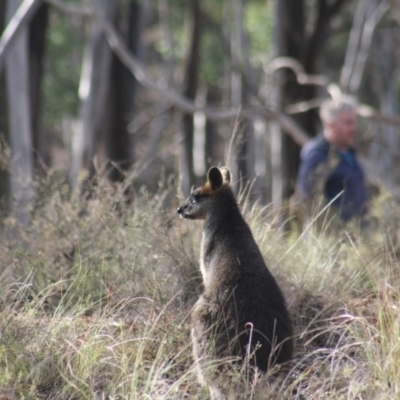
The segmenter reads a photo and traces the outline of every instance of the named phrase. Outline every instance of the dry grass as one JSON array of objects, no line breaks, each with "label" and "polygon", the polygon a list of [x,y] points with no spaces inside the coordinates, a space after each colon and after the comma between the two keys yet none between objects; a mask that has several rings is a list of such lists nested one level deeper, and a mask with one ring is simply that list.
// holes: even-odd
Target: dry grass
[{"label": "dry grass", "polygon": [[[86,200],[69,191],[67,186],[50,177],[40,187],[40,194],[29,227],[20,227],[11,219],[5,220],[0,231],[0,399],[207,399],[209,394],[198,386],[191,353],[188,315],[201,287],[197,259],[202,223],[182,221],[175,216],[175,208],[178,203],[174,188],[162,183],[157,195],[149,195],[144,189],[138,190],[131,202],[127,203],[121,187],[111,185],[100,179]],[[400,208],[390,198],[374,207],[375,221],[368,231],[361,234],[351,226],[336,232],[308,230],[308,235],[288,234],[281,229],[276,213],[243,203],[246,215],[269,266],[284,290],[294,322],[296,334],[296,353],[291,373],[274,387],[262,376],[255,392],[251,391],[247,398],[318,399],[400,399],[400,288],[396,214]]]}]

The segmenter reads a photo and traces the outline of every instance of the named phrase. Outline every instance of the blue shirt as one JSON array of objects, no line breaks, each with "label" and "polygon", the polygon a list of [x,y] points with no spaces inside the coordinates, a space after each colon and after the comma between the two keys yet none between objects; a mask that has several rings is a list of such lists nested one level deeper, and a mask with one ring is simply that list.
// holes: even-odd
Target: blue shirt
[{"label": "blue shirt", "polygon": [[323,192],[328,202],[331,202],[334,207],[338,208],[340,216],[345,222],[355,216],[361,216],[365,214],[367,210],[367,194],[363,169],[357,160],[353,148],[343,152],[336,149],[322,136],[318,136],[306,144],[303,148],[301,154],[301,164],[296,185],[296,192],[303,198],[311,199],[315,194],[315,186],[318,179],[317,175],[319,171],[326,167],[323,185]]}]

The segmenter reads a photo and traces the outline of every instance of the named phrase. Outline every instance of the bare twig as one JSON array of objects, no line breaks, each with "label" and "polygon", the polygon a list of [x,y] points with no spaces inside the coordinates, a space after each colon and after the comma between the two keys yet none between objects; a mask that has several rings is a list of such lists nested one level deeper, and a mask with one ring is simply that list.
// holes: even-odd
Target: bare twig
[{"label": "bare twig", "polygon": [[284,131],[287,132],[298,145],[302,146],[308,142],[311,138],[300,129],[293,119],[283,114],[275,113],[275,119],[279,124]]},{"label": "bare twig", "polygon": [[291,114],[296,114],[306,112],[312,109],[319,108],[321,104],[326,100],[324,99],[315,98],[308,101],[304,101],[289,105],[285,108],[286,113]]},{"label": "bare twig", "polygon": [[42,3],[42,0],[24,0],[17,10],[15,14],[9,22],[0,39],[0,73],[4,67],[4,62],[6,58],[8,50],[10,49],[15,39],[20,31],[30,20],[35,14],[37,10]]}]

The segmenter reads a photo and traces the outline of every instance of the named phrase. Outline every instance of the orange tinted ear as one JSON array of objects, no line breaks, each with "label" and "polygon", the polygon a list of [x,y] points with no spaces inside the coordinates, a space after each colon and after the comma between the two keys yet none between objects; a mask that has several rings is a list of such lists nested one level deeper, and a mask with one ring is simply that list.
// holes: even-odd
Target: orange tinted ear
[{"label": "orange tinted ear", "polygon": [[209,184],[213,192],[221,188],[223,184],[223,177],[220,170],[216,167],[211,167],[208,172],[207,177],[207,184]]}]

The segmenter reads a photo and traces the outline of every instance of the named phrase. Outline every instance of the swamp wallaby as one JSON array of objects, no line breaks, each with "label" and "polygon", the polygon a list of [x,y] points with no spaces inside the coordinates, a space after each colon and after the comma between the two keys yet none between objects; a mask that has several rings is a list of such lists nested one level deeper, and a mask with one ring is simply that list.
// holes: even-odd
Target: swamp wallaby
[{"label": "swamp wallaby", "polygon": [[265,372],[272,365],[288,362],[292,356],[292,330],[290,320],[283,295],[274,278],[267,268],[249,227],[242,216],[230,185],[230,169],[213,167],[209,170],[206,184],[194,191],[177,210],[182,218],[205,220],[201,245],[200,266],[204,283],[204,291],[195,305],[192,314],[192,336],[194,357],[197,365],[200,383],[209,387],[213,399],[227,399],[227,391],[221,381],[226,380],[223,376],[223,371],[230,366],[242,366],[247,365]]}]

